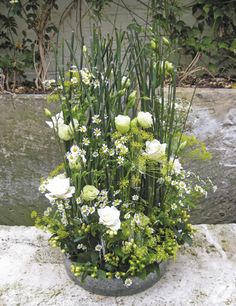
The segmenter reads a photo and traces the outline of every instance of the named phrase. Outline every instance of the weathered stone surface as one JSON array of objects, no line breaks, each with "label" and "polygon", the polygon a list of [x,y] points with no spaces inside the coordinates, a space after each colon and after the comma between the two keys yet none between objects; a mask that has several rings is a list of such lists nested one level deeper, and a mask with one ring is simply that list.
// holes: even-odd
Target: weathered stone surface
[{"label": "weathered stone surface", "polygon": [[[189,121],[193,134],[206,143],[208,150],[213,154],[213,159],[200,165],[197,162],[191,163],[191,168],[193,168],[204,177],[209,176],[214,182],[218,188],[216,192],[211,194],[204,200],[199,205],[192,214],[192,219],[194,223],[215,223],[236,222],[236,132],[236,90],[230,89],[197,89],[193,101],[193,110],[190,115]],[[186,89],[178,88],[178,95],[183,98],[190,100],[193,93],[193,89]]]},{"label": "weathered stone surface", "polygon": [[34,306],[38,305],[49,306],[94,306],[128,306],[132,305],[139,306],[191,306],[220,306],[225,305],[236,306],[236,224],[227,224],[225,225],[202,225],[194,226],[197,230],[192,247],[185,246],[180,251],[175,262],[168,263],[166,272],[159,282],[146,291],[132,296],[124,297],[105,297],[91,294],[74,284],[67,275],[63,263],[63,258],[59,250],[53,249],[47,243],[48,235],[32,227],[16,227],[0,226],[0,306]]},{"label": "weathered stone surface", "polygon": [[[43,111],[46,101],[46,97],[41,95],[19,95],[15,97],[7,96],[0,96],[0,118],[1,122],[0,137],[1,146],[0,151],[0,224],[31,224],[30,213],[32,209],[43,210],[46,202],[38,191],[40,177],[45,176],[61,161],[56,143],[52,132],[45,123]],[[208,148],[213,154],[213,159],[203,165],[195,162],[190,165],[203,176],[210,176],[218,186],[217,192],[212,194],[197,207],[191,216],[194,223],[205,223],[236,222],[236,124],[236,90],[228,89],[197,89],[194,100],[193,111],[190,115],[190,122],[192,126],[193,133],[206,143]],[[179,88],[178,95],[188,99],[192,97],[193,89]]]},{"label": "weathered stone surface", "polygon": [[57,165],[59,160],[57,146],[54,140],[53,133],[47,126],[45,122],[44,111],[46,100],[46,96],[38,95],[18,95],[14,97],[8,95],[2,96],[0,98],[0,172],[0,224],[32,224],[30,216],[31,211],[36,208],[42,210],[46,202],[38,191],[40,177],[45,176]]}]

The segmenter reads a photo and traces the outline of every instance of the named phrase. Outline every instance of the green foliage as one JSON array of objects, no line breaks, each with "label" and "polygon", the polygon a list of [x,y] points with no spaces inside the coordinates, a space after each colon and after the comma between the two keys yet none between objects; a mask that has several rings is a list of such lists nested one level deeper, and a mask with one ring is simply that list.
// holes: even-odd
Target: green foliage
[{"label": "green foliage", "polygon": [[33,67],[32,63],[33,55],[32,56],[31,40],[27,37],[27,33],[23,30],[20,34],[14,13],[10,4],[7,1],[3,3],[3,8],[6,12],[6,14],[0,14],[0,25],[1,29],[0,34],[0,52],[4,54],[0,56],[0,67],[5,77],[5,85],[7,90],[11,90],[10,89],[11,84],[13,90],[15,89],[17,80],[20,77],[25,79],[25,69]]},{"label": "green foliage", "polygon": [[176,149],[178,145],[179,146],[178,151],[183,160],[187,159],[204,161],[209,160],[212,158],[212,154],[208,151],[207,151],[205,143],[201,141],[198,139],[193,135],[182,134],[181,137],[181,144],[179,144],[179,137],[177,136],[175,140],[175,143]]},{"label": "green foliage", "polygon": [[236,7],[234,1],[229,1],[199,0],[192,6],[192,12],[196,19],[196,26],[202,37],[201,45],[197,48],[197,41],[194,49],[202,51],[207,55],[210,60],[210,68],[212,68],[214,72],[223,73],[229,69],[233,69],[236,68],[235,54],[236,50]]},{"label": "green foliage", "polygon": [[[229,69],[233,71],[236,66],[235,56],[236,34],[236,7],[234,1],[197,0],[191,5],[184,5],[182,1],[176,0],[167,0],[165,1],[153,1],[152,6],[152,11],[153,17],[156,23],[162,30],[164,35],[166,35],[174,46],[181,49],[184,53],[189,54],[194,58],[197,52],[199,52],[207,57],[207,67],[212,73],[221,74],[227,73]],[[192,19],[196,19],[192,25],[188,25],[184,20],[184,13],[192,14]]]},{"label": "green foliage", "polygon": [[65,168],[65,167],[64,163],[62,163],[58,165],[55,169],[51,171],[48,177],[51,178],[63,172]]}]

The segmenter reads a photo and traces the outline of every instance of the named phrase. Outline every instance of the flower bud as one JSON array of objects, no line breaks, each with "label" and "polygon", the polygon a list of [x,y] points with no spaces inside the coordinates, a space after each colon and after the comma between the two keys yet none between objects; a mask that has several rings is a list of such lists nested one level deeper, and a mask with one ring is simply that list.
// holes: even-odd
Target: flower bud
[{"label": "flower bud", "polygon": [[52,116],[52,114],[49,109],[45,108],[44,109],[44,113],[47,118],[51,118]]},{"label": "flower bud", "polygon": [[174,69],[174,67],[172,63],[167,61],[165,63],[165,67],[166,73],[171,74],[173,73]]},{"label": "flower bud", "polygon": [[151,49],[156,50],[158,49],[158,44],[156,40],[152,39],[150,42],[150,45]]},{"label": "flower bud", "polygon": [[123,76],[121,82],[122,88],[127,88],[125,89],[129,88],[129,87],[131,84],[131,82],[129,78],[125,76]]},{"label": "flower bud", "polygon": [[162,40],[164,45],[169,46],[170,44],[169,40],[165,37],[163,37]]},{"label": "flower bud", "polygon": [[119,116],[115,117],[115,124],[117,131],[118,131],[123,134],[127,133],[130,129],[130,122],[131,120],[129,116],[121,115],[117,115]]}]

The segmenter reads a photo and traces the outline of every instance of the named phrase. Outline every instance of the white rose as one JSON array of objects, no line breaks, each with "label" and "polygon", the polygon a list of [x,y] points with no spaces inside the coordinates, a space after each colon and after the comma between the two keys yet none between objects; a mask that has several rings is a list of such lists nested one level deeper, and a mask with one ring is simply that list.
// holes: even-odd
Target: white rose
[{"label": "white rose", "polygon": [[116,231],[121,228],[120,227],[121,223],[119,218],[120,216],[120,211],[115,207],[104,206],[106,207],[99,209],[98,208],[99,222],[100,223],[104,225],[110,229],[114,231]]},{"label": "white rose", "polygon": [[139,125],[143,128],[150,128],[153,124],[152,114],[148,112],[139,112],[137,118]]},{"label": "white rose", "polygon": [[124,134],[128,132],[130,128],[130,122],[131,120],[129,116],[121,115],[117,115],[119,116],[115,117],[115,124],[116,128],[120,133]]},{"label": "white rose", "polygon": [[166,144],[161,144],[158,140],[154,140],[152,141],[146,141],[146,151],[145,149],[144,155],[150,160],[157,161],[161,162],[164,156],[165,156]]},{"label": "white rose", "polygon": [[50,192],[45,195],[49,200],[52,200],[56,198],[59,199],[64,199],[71,198],[75,191],[75,187],[74,186],[70,186],[70,178],[65,178],[67,177],[63,174],[60,174],[51,179],[48,180],[48,182],[45,187],[45,188]]}]

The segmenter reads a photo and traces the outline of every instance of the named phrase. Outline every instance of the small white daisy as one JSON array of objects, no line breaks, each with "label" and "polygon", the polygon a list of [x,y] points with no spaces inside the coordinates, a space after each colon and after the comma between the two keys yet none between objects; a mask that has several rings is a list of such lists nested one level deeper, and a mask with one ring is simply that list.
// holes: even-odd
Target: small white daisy
[{"label": "small white daisy", "polygon": [[122,200],[117,199],[112,202],[113,206],[117,206],[121,204],[122,202]]},{"label": "small white daisy", "polygon": [[123,165],[125,160],[124,157],[120,156],[118,156],[117,161],[117,162],[119,165]]},{"label": "small white daisy", "polygon": [[96,137],[102,136],[101,135],[101,130],[99,128],[95,128],[93,132],[95,136]]},{"label": "small white daisy", "polygon": [[72,145],[70,149],[71,154],[74,156],[79,155],[80,149],[77,145]]},{"label": "small white daisy", "polygon": [[99,154],[96,150],[95,152],[93,152],[92,156],[96,158],[97,156],[98,158]]},{"label": "small white daisy", "polygon": [[109,150],[106,144],[103,144],[101,149],[104,154],[108,153],[108,149]]},{"label": "small white daisy", "polygon": [[88,146],[90,144],[90,140],[86,137],[84,137],[82,143],[86,146]]},{"label": "small white daisy", "polygon": [[177,209],[177,206],[174,202],[171,206],[172,211],[173,210]]},{"label": "small white daisy", "polygon": [[72,84],[77,84],[78,82],[78,81],[77,77],[72,77],[74,78],[70,78],[72,79],[70,80]]},{"label": "small white daisy", "polygon": [[126,287],[130,287],[132,284],[132,280],[129,278],[128,277],[125,281],[125,283],[124,283]]},{"label": "small white daisy", "polygon": [[133,201],[138,201],[139,200],[139,196],[137,195],[133,195],[132,198]]},{"label": "small white daisy", "polygon": [[97,246],[96,244],[95,250],[99,252],[102,250],[102,245],[98,244]]},{"label": "small white daisy", "polygon": [[87,127],[83,125],[83,127],[82,125],[79,129],[79,131],[83,133],[87,132]]},{"label": "small white daisy", "polygon": [[100,120],[99,115],[94,115],[92,118],[92,123],[98,124],[101,123],[101,118]]}]

